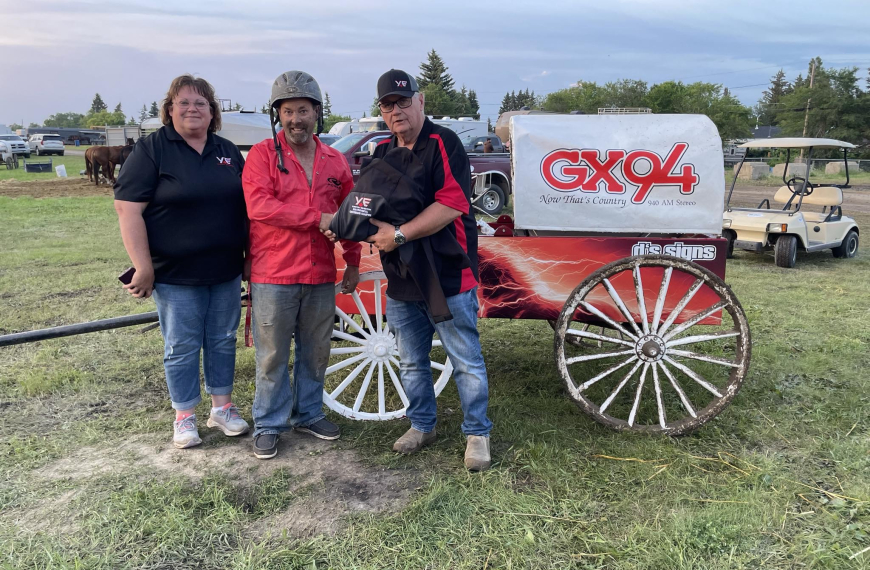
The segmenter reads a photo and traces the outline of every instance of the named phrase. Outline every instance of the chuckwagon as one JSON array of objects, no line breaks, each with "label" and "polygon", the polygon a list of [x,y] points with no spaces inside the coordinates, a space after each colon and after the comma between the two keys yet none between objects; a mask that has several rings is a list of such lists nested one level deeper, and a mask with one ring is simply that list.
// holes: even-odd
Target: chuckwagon
[{"label": "chuckwagon", "polygon": [[[479,316],[483,318],[536,319],[551,322],[556,367],[570,397],[595,420],[616,429],[686,434],[716,416],[735,396],[747,374],[751,352],[749,325],[739,301],[723,280],[728,241],[721,237],[721,214],[725,191],[721,141],[714,125],[703,115],[647,115],[643,116],[522,116],[511,119],[515,219],[503,215],[493,226],[495,235],[479,235]],[[385,280],[377,254],[364,247],[359,287],[350,295],[337,294],[336,324],[324,395],[327,406],[345,417],[363,420],[385,420],[403,417],[408,402],[400,380],[400,362],[395,340],[385,319]],[[431,356],[434,390],[439,395],[449,381],[453,367],[435,337]],[[337,248],[336,262],[343,271],[343,262]]]},{"label": "chuckwagon", "polygon": [[[479,241],[479,317],[548,321],[553,327],[554,362],[570,398],[595,420],[616,429],[684,435],[713,418],[733,400],[747,375],[750,359],[750,332],[744,310],[724,280],[728,241],[721,236],[724,178],[721,142],[714,124],[704,116],[679,115],[565,116],[530,115],[511,118],[515,219],[503,215]],[[400,380],[400,363],[395,339],[385,318],[385,279],[377,254],[364,246],[359,287],[349,295],[340,294],[336,285],[336,321],[324,395],[326,406],[346,417],[363,421],[403,418],[408,401]],[[156,312],[0,336],[0,346],[155,322]],[[434,391],[439,395],[449,381],[453,368],[435,337],[431,357]],[[339,247],[335,251],[340,274],[344,269]]]}]

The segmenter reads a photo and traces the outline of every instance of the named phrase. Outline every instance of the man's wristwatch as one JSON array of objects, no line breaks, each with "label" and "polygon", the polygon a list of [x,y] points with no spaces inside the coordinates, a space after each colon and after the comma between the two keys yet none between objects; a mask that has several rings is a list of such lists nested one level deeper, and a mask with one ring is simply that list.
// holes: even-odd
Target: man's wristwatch
[{"label": "man's wristwatch", "polygon": [[395,225],[395,231],[394,240],[397,245],[401,245],[405,244],[407,240],[405,236],[400,229],[400,225]]}]

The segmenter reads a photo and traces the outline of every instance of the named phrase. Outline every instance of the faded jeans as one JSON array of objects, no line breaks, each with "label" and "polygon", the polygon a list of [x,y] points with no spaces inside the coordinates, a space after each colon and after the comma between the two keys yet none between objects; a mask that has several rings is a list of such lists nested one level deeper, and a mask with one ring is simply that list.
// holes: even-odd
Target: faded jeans
[{"label": "faded jeans", "polygon": [[[278,433],[296,426],[306,427],[324,418],[323,399],[324,378],[329,358],[335,311],[335,286],[331,283],[314,285],[300,284],[286,285],[253,283],[251,287],[252,299],[252,324],[256,356],[256,388],[252,411],[255,426],[254,437],[264,433]],[[295,337],[295,350],[292,383],[289,372],[290,344]]]},{"label": "faded jeans", "polygon": [[230,395],[233,389],[236,347],[236,334],[239,327],[241,312],[241,276],[229,281],[214,285],[194,286],[154,283],[153,297],[157,306],[160,327],[164,340],[164,364],[166,380],[173,408],[177,410],[193,409],[202,399],[200,389],[200,351],[202,351],[202,365],[207,393],[213,395]]},{"label": "faded jeans", "polygon": [[387,298],[386,314],[390,329],[396,337],[401,364],[401,381],[409,401],[406,413],[413,428],[425,433],[431,432],[436,426],[436,403],[430,358],[433,333],[437,331],[443,347],[454,367],[454,376],[465,418],[460,429],[467,435],[488,435],[493,425],[487,416],[488,400],[488,378],[482,354],[477,327],[478,296],[475,289],[447,298],[448,307],[453,316],[452,320],[435,323],[424,302],[408,302]]}]

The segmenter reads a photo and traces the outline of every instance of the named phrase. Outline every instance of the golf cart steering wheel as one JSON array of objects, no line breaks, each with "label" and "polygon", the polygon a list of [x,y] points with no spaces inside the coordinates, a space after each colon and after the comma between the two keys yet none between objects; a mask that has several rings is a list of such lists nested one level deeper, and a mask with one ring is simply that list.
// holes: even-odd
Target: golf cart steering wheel
[{"label": "golf cart steering wheel", "polygon": [[[786,183],[789,189],[793,193],[791,194],[800,195],[800,186],[797,181],[804,182],[805,178],[795,176],[790,179]],[[814,189],[814,185],[810,182],[806,180],[806,190],[803,196],[808,196],[812,194]]]}]

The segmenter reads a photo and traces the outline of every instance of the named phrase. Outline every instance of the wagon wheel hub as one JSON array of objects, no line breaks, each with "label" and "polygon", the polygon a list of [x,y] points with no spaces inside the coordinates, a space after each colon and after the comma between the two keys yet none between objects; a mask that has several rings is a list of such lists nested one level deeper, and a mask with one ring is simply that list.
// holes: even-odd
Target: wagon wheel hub
[{"label": "wagon wheel hub", "polygon": [[376,333],[370,339],[368,345],[369,352],[376,361],[383,361],[388,359],[395,349],[396,345],[394,336],[388,332]]},{"label": "wagon wheel hub", "polygon": [[666,352],[665,343],[662,338],[656,335],[650,334],[641,337],[638,341],[635,348],[638,358],[645,362],[656,362],[662,360]]}]

